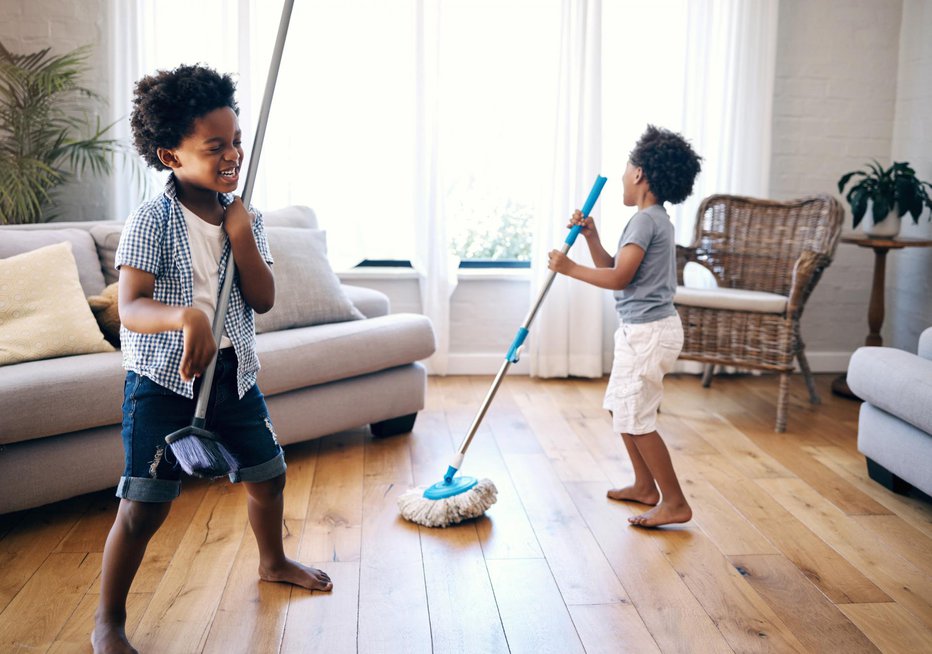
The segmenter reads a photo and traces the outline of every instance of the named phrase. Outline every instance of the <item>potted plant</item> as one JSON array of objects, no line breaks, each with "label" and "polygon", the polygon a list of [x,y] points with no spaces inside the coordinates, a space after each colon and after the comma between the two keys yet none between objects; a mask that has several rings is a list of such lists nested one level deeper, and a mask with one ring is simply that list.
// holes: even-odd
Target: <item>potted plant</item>
[{"label": "potted plant", "polygon": [[868,211],[873,219],[865,224],[864,230],[867,235],[893,237],[899,232],[901,218],[908,212],[912,217],[915,225],[926,206],[932,211],[932,202],[926,187],[932,190],[932,184],[920,180],[907,162],[895,162],[886,170],[876,160],[868,165],[868,169],[849,172],[843,175],[838,182],[838,192],[842,193],[846,185],[853,179],[858,180],[848,191],[846,198],[852,210],[853,225],[856,229]]},{"label": "potted plant", "polygon": [[102,127],[98,118],[95,125],[88,114],[88,103],[100,102],[99,96],[79,84],[79,79],[88,68],[86,61],[90,52],[89,45],[61,55],[51,55],[50,47],[31,54],[13,54],[0,42],[0,224],[34,223],[55,218],[46,212],[54,189],[74,176],[89,170],[93,173],[109,173],[114,152],[127,153],[124,144],[105,136],[112,126]]}]

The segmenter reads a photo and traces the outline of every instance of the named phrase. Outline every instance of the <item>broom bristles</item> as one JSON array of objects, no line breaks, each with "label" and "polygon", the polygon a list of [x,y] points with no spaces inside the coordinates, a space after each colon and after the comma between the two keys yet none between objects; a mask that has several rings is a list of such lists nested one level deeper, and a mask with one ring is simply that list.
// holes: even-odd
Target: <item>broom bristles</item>
[{"label": "broom bristles", "polygon": [[465,520],[479,517],[497,501],[497,489],[490,479],[483,479],[470,489],[457,495],[433,501],[423,496],[427,487],[413,488],[400,495],[397,501],[402,517],[412,522],[428,527],[445,527],[460,523]]},{"label": "broom bristles", "polygon": [[171,442],[170,447],[178,463],[187,474],[198,477],[212,478],[225,476],[238,469],[238,463],[231,453],[217,440],[209,438],[202,438],[195,435],[188,435]]}]

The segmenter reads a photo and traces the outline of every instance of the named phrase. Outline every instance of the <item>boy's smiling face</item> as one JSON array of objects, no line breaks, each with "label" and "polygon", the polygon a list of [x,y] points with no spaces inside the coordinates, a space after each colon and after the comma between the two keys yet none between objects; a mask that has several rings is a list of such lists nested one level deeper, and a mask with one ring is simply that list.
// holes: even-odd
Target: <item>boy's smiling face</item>
[{"label": "boy's smiling face", "polygon": [[180,183],[193,189],[213,191],[220,193],[233,193],[238,186],[239,174],[244,154],[241,144],[241,134],[236,113],[230,107],[220,107],[195,120],[192,131],[174,148],[159,148],[158,154],[163,163],[171,169]]}]

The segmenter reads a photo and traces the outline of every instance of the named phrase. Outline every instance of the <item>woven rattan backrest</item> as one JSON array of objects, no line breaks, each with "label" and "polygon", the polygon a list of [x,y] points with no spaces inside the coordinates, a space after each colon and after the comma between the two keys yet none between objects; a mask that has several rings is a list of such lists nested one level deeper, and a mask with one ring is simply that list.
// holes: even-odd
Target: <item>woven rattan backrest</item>
[{"label": "woven rattan backrest", "polygon": [[693,246],[697,248],[698,258],[712,271],[721,287],[764,291],[787,295],[790,289],[794,264],[803,251],[809,250],[832,259],[842,228],[843,211],[838,201],[828,195],[819,195],[783,202],[738,196],[714,195],[705,199],[699,207]]}]

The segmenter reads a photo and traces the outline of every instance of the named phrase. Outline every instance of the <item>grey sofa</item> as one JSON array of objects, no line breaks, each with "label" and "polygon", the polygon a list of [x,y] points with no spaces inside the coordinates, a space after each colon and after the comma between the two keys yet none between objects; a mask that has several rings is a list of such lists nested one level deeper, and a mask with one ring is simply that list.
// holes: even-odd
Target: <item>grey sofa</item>
[{"label": "grey sofa", "polygon": [[[366,318],[273,331],[257,334],[257,349],[261,365],[258,382],[266,398],[279,441],[284,445],[370,424],[375,436],[411,431],[417,412],[424,407],[426,372],[418,362],[433,354],[436,342],[429,319],[416,314],[391,314],[387,296],[369,289],[342,285],[344,294]],[[0,513],[12,512],[115,486],[123,468],[123,450],[120,436],[121,406],[124,375],[119,351],[44,359],[0,366]],[[83,268],[73,243],[86,296],[101,292],[104,284],[117,280],[112,265],[120,223],[95,223],[55,223],[32,226],[0,226],[0,251],[29,230],[83,230],[94,238],[83,240],[96,246],[99,271]],[[317,230],[316,218],[310,209],[295,207],[265,214],[266,226]],[[274,249],[277,291],[289,283],[279,275],[286,263]]]},{"label": "grey sofa", "polygon": [[858,430],[858,450],[866,456],[869,475],[874,480],[899,493],[909,493],[910,486],[932,496],[932,326],[921,333],[917,355],[890,347],[861,347],[852,355],[847,374],[848,384],[852,391],[864,400],[860,410]]}]

